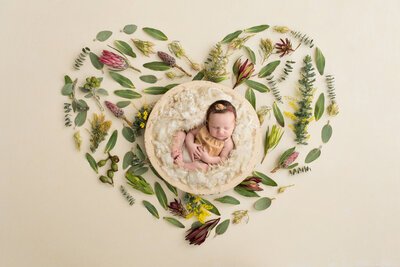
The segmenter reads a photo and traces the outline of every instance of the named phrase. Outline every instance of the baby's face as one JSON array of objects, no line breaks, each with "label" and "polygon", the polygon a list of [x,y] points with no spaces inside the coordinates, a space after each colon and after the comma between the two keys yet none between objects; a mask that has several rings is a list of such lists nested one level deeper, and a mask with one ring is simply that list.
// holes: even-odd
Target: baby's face
[{"label": "baby's face", "polygon": [[234,130],[235,126],[235,117],[233,113],[231,112],[228,112],[224,113],[214,113],[210,114],[208,124],[210,135],[217,139],[222,140],[229,138],[232,134]]}]

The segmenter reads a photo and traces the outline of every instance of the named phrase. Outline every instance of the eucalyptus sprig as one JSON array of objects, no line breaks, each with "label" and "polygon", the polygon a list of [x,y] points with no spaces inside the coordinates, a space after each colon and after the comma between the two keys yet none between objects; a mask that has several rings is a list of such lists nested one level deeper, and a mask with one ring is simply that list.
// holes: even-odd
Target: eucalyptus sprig
[{"label": "eucalyptus sprig", "polygon": [[199,64],[194,62],[187,56],[185,51],[181,45],[179,41],[172,41],[172,42],[168,44],[168,47],[171,53],[172,53],[178,58],[184,57],[190,64],[191,68],[196,71],[199,71],[200,69],[200,68]]},{"label": "eucalyptus sprig", "polygon": [[97,78],[93,76],[92,77],[88,77],[86,78],[86,82],[83,87],[79,87],[82,92],[87,93],[84,98],[89,98],[93,97],[101,111],[104,111],[104,109],[100,102],[100,96],[98,95],[108,95],[108,92],[104,89],[99,87],[103,79],[102,77]]},{"label": "eucalyptus sprig", "polygon": [[277,146],[281,139],[284,133],[283,129],[274,125],[273,125],[270,134],[269,131],[269,126],[268,126],[266,134],[264,152],[264,156],[261,162],[262,164],[265,159],[267,155],[268,151],[270,151],[274,149]]},{"label": "eucalyptus sprig", "polygon": [[227,64],[229,61],[227,53],[225,53],[220,42],[215,45],[215,46],[210,52],[206,62],[204,68],[203,72],[205,80],[206,80],[218,83],[229,78],[229,77],[226,76],[228,73],[226,69]]}]

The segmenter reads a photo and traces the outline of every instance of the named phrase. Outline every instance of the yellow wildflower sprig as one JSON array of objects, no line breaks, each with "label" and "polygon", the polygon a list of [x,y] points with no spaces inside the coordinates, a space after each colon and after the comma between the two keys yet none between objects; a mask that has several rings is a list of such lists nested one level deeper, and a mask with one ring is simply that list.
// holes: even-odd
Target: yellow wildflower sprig
[{"label": "yellow wildflower sprig", "polygon": [[149,106],[145,104],[138,110],[138,112],[135,117],[134,120],[132,127],[135,137],[141,136],[143,133],[145,127],[146,127],[149,115],[150,115],[152,109],[152,105]]},{"label": "yellow wildflower sprig", "polygon": [[189,219],[195,216],[200,222],[204,224],[206,218],[211,215],[211,214],[207,211],[212,209],[213,208],[211,205],[205,204],[202,198],[198,196],[195,196],[191,194],[187,193],[184,199],[184,203],[186,204],[186,208],[188,212],[186,219]]},{"label": "yellow wildflower sprig", "polygon": [[90,121],[92,130],[90,133],[91,137],[90,141],[91,143],[90,148],[92,152],[95,152],[98,147],[100,142],[104,140],[105,140],[105,136],[107,135],[112,123],[111,121],[105,121],[105,116],[102,112],[99,116],[95,112],[93,115],[93,121]]}]

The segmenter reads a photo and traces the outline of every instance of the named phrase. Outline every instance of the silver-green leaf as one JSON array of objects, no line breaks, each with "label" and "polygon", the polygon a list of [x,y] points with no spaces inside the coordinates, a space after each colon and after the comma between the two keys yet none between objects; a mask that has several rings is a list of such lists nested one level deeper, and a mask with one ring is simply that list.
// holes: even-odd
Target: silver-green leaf
[{"label": "silver-green leaf", "polygon": [[240,30],[237,30],[239,31],[236,31],[227,35],[228,36],[225,36],[221,42],[222,43],[228,43],[232,41],[232,40],[236,38],[244,31]]},{"label": "silver-green leaf", "polygon": [[267,197],[264,197],[258,200],[254,203],[254,207],[255,209],[260,211],[263,210],[268,209],[266,208],[270,207],[271,203],[271,199]]},{"label": "silver-green leaf", "polygon": [[97,34],[96,37],[97,40],[102,42],[107,40],[112,34],[112,32],[107,30],[103,31],[102,31]]},{"label": "silver-green leaf", "polygon": [[132,151],[128,151],[124,156],[123,161],[123,169],[125,169],[131,165],[134,158],[134,155]]},{"label": "silver-green leaf", "polygon": [[255,64],[256,62],[256,57],[254,52],[251,48],[247,46],[243,46],[247,51],[249,54],[250,60],[253,61],[251,62]]},{"label": "silver-green leaf", "polygon": [[160,95],[166,93],[169,89],[165,88],[167,87],[153,86],[155,87],[150,87],[143,90],[143,92],[148,94],[155,95]]},{"label": "silver-green leaf", "polygon": [[228,196],[224,196],[220,198],[216,198],[215,200],[222,203],[230,204],[235,205],[239,205],[240,203],[240,201],[235,198],[231,196],[227,195]]},{"label": "silver-green leaf", "polygon": [[143,67],[156,71],[163,71],[171,69],[171,66],[170,66],[164,62],[158,61],[153,61],[155,62],[151,62],[143,64]]},{"label": "silver-green leaf", "polygon": [[217,227],[216,228],[216,235],[220,235],[224,234],[227,230],[229,226],[230,222],[230,219],[227,219],[223,221],[224,222],[219,223]]},{"label": "silver-green leaf", "polygon": [[134,133],[131,127],[124,127],[122,131],[122,135],[124,136],[126,140],[132,143],[134,142],[136,138],[135,137]]},{"label": "silver-green leaf", "polygon": [[160,184],[157,182],[155,182],[155,192],[158,200],[161,206],[166,210],[168,209],[168,203],[166,195]]},{"label": "silver-green leaf", "polygon": [[258,177],[262,179],[261,182],[262,184],[270,186],[277,186],[277,183],[272,179],[266,175],[260,172],[255,171],[254,170],[253,175]]},{"label": "silver-green leaf", "polygon": [[154,38],[161,41],[165,41],[168,40],[168,37],[161,31],[157,29],[146,27],[142,30]]},{"label": "silver-green leaf", "polygon": [[146,208],[152,215],[158,219],[159,219],[159,215],[157,209],[149,202],[145,200],[143,200],[143,204]]},{"label": "silver-green leaf", "polygon": [[89,164],[96,173],[98,173],[98,167],[96,162],[94,158],[88,153],[86,153],[86,158],[89,163]]},{"label": "silver-green leaf", "polygon": [[130,25],[127,25],[123,28],[123,32],[127,34],[131,34],[133,33],[137,30],[137,26],[133,24],[128,24]]},{"label": "silver-green leaf", "polygon": [[167,221],[173,225],[180,228],[185,228],[185,227],[181,222],[176,219],[172,217],[163,217],[163,219]]},{"label": "silver-green leaf", "polygon": [[131,58],[136,58],[136,55],[132,49],[132,47],[127,43],[121,40],[115,40],[114,43],[118,50],[124,54],[133,57]]},{"label": "silver-green leaf", "polygon": [[147,83],[153,84],[157,82],[157,80],[158,80],[156,76],[152,75],[142,75],[144,76],[140,76],[139,79]]},{"label": "silver-green leaf", "polygon": [[325,62],[325,57],[323,55],[321,50],[317,47],[316,48],[316,64],[318,72],[322,75],[324,74]]},{"label": "silver-green leaf", "polygon": [[117,141],[118,133],[118,131],[116,130],[114,130],[107,143],[105,149],[104,153],[107,153],[113,149]]},{"label": "silver-green leaf", "polygon": [[89,55],[90,60],[92,64],[96,69],[101,70],[103,68],[104,64],[100,62],[99,57],[95,54],[92,52],[90,52]]},{"label": "silver-green leaf", "polygon": [[284,118],[277,104],[276,103],[275,101],[273,104],[273,112],[276,119],[278,123],[281,127],[284,127],[285,123],[284,122]]},{"label": "silver-green leaf", "polygon": [[130,88],[134,89],[135,87],[131,81],[126,77],[118,73],[110,71],[109,73],[112,78],[122,86],[126,88]]},{"label": "silver-green leaf", "polygon": [[126,106],[130,105],[131,101],[120,101],[116,103],[117,107],[121,108],[128,107]]},{"label": "silver-green leaf", "polygon": [[259,78],[264,78],[272,74],[273,72],[280,63],[280,60],[275,61],[271,62],[270,63],[263,67],[260,71],[258,75]]},{"label": "silver-green leaf", "polygon": [[316,122],[317,121],[321,118],[324,112],[325,106],[325,102],[324,93],[321,93],[315,105],[314,114]]},{"label": "silver-green leaf", "polygon": [[315,148],[311,150],[307,155],[305,161],[305,163],[310,163],[317,159],[321,154],[321,152],[320,148]]},{"label": "silver-green leaf", "polygon": [[270,90],[267,86],[261,83],[251,80],[246,80],[245,82],[247,86],[251,87],[253,89],[258,91],[262,93],[269,92]]},{"label": "silver-green leaf", "polygon": [[138,93],[132,90],[115,90],[114,93],[116,95],[124,98],[131,99],[141,98],[142,96]]},{"label": "silver-green leaf", "polygon": [[329,123],[329,120],[328,122],[322,129],[321,136],[323,143],[327,143],[330,139],[332,135],[332,128]]},{"label": "silver-green leaf", "polygon": [[250,87],[246,90],[245,97],[248,100],[255,110],[256,110],[256,97],[254,91]]},{"label": "silver-green leaf", "polygon": [[269,25],[258,25],[260,26],[256,26],[246,29],[245,32],[248,33],[256,33],[261,32],[269,28]]}]

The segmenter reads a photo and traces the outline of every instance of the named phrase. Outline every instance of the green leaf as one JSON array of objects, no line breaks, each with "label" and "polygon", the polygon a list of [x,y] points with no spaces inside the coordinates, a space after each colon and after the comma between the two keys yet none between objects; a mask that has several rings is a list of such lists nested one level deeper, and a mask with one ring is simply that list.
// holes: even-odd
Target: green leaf
[{"label": "green leaf", "polygon": [[139,176],[147,172],[148,170],[148,168],[146,167],[139,167],[141,168],[136,169],[133,174],[137,176]]},{"label": "green leaf", "polygon": [[240,186],[236,186],[234,189],[234,191],[243,196],[248,197],[259,197],[259,195],[254,191],[250,191]]},{"label": "green leaf", "polygon": [[79,88],[83,93],[87,93],[91,91],[88,89],[83,88],[85,87],[79,87]]},{"label": "green leaf", "polygon": [[159,174],[154,168],[154,167],[150,165],[150,168],[155,175],[165,183],[169,190],[173,193],[174,193],[175,196],[178,196],[177,188],[173,186],[163,179]]},{"label": "green leaf", "polygon": [[174,84],[170,84],[164,87],[168,90],[169,90],[174,87],[180,84],[175,83]]},{"label": "green leaf", "polygon": [[251,49],[250,47],[244,46],[244,47],[247,51],[249,54],[250,60],[253,61],[251,62],[255,64],[256,62],[256,58],[255,54]]},{"label": "green leaf", "polygon": [[168,209],[167,204],[168,206],[167,198],[165,193],[161,186],[158,182],[155,182],[155,192],[158,200],[161,206],[166,210]]},{"label": "green leaf", "polygon": [[198,227],[204,224],[199,221],[194,221],[196,222],[192,223],[191,228],[192,229],[196,227]]},{"label": "green leaf", "polygon": [[316,122],[317,121],[321,118],[324,112],[325,106],[324,93],[321,93],[315,105],[314,114]]},{"label": "green leaf", "polygon": [[96,90],[96,94],[97,93],[105,95],[108,95],[108,93],[105,89],[101,88],[100,88]]},{"label": "green leaf", "polygon": [[321,136],[323,143],[327,143],[330,139],[332,135],[332,128],[329,123],[329,120],[328,122],[322,129]]},{"label": "green leaf", "polygon": [[244,31],[240,30],[237,30],[239,31],[236,31],[227,35],[228,36],[225,36],[221,42],[222,43],[228,43],[232,41],[232,40],[236,38]]},{"label": "green leaf", "polygon": [[246,91],[245,96],[246,99],[248,100],[255,110],[256,110],[256,97],[254,91],[250,88],[249,87]]},{"label": "green leaf", "polygon": [[279,161],[279,165],[281,165],[282,162],[290,155],[295,151],[296,147],[294,147],[287,149],[281,156]]},{"label": "green leaf", "polygon": [[274,61],[268,64],[261,69],[258,75],[259,78],[264,78],[272,74],[273,72],[280,63],[280,60],[276,60],[278,61]]},{"label": "green leaf", "polygon": [[156,61],[152,62],[151,62],[143,64],[143,67],[156,71],[163,71],[171,69],[171,66],[170,66],[164,62]]},{"label": "green leaf", "polygon": [[93,95],[93,93],[89,93],[84,96],[86,98],[91,98]]},{"label": "green leaf", "polygon": [[215,200],[220,202],[223,203],[235,205],[239,205],[240,203],[240,201],[235,198],[228,195],[220,198],[215,199]]},{"label": "green leaf", "polygon": [[62,95],[67,95],[67,96],[73,93],[73,83],[67,83],[67,85],[66,83],[62,89]]},{"label": "green leaf", "polygon": [[315,160],[321,155],[321,151],[320,148],[315,148],[311,150],[307,155],[305,161],[305,163],[310,163]]},{"label": "green leaf", "polygon": [[125,169],[131,165],[134,157],[134,155],[132,151],[128,151],[124,156],[123,161],[123,169]]},{"label": "green leaf", "polygon": [[324,74],[325,62],[325,57],[323,55],[321,50],[317,47],[316,48],[316,64],[318,72],[322,75]]},{"label": "green leaf", "polygon": [[163,217],[163,219],[164,219],[173,225],[178,227],[181,228],[185,228],[185,226],[180,222],[176,219],[172,217]]},{"label": "green leaf", "polygon": [[141,95],[138,93],[132,90],[115,90],[114,93],[116,95],[124,98],[131,99],[141,98]]},{"label": "green leaf", "polygon": [[254,203],[254,207],[255,209],[260,211],[263,210],[267,209],[271,204],[271,199],[267,197],[262,197],[264,198],[261,198]]},{"label": "green leaf", "polygon": [[230,220],[231,219],[226,219],[226,220],[218,224],[218,226],[216,228],[216,235],[220,235],[224,234],[227,230],[229,226]]},{"label": "green leaf", "polygon": [[122,75],[115,72],[110,71],[109,73],[112,78],[122,86],[126,88],[130,88],[134,89],[135,87],[131,81],[129,79]]},{"label": "green leaf", "polygon": [[261,32],[269,28],[269,25],[258,25],[260,26],[256,26],[246,29],[245,32],[248,33],[256,33]]},{"label": "green leaf", "polygon": [[139,79],[147,83],[153,84],[157,82],[157,80],[158,80],[156,76],[152,75],[142,75],[144,76],[140,76]]},{"label": "green leaf", "polygon": [[235,76],[236,75],[237,77],[238,71],[238,66],[237,65],[238,61],[242,58],[240,57],[238,58],[237,59],[234,63],[232,67],[232,70]]},{"label": "green leaf", "polygon": [[204,72],[203,71],[199,71],[194,77],[192,80],[194,81],[197,80],[202,80],[204,77]]},{"label": "green leaf", "polygon": [[133,131],[132,128],[128,127],[124,127],[122,131],[122,135],[124,136],[126,140],[132,143],[136,140],[134,139],[136,139]]},{"label": "green leaf", "polygon": [[137,157],[138,157],[140,161],[144,161],[146,158],[146,157],[139,145],[137,144],[135,153]]},{"label": "green leaf", "polygon": [[92,64],[96,69],[101,70],[103,68],[104,64],[100,62],[99,57],[95,54],[92,52],[90,52],[89,55],[90,60]]},{"label": "green leaf", "polygon": [[169,89],[165,88],[167,87],[153,86],[155,87],[150,87],[143,90],[143,92],[148,94],[155,95],[160,95],[166,93]]},{"label": "green leaf", "polygon": [[246,80],[245,82],[247,86],[251,87],[253,89],[258,91],[262,93],[269,92],[270,90],[267,86],[261,83],[251,80]]},{"label": "green leaf", "polygon": [[284,118],[277,104],[276,103],[275,101],[273,104],[273,112],[276,119],[278,123],[281,127],[284,127],[285,123],[284,122]]},{"label": "green leaf", "polygon": [[130,101],[120,101],[116,103],[117,107],[122,108],[126,107],[132,102]]},{"label": "green leaf", "polygon": [[97,173],[98,173],[98,167],[96,162],[94,158],[88,153],[86,153],[86,158],[93,170]]},{"label": "green leaf", "polygon": [[76,126],[81,126],[85,123],[87,115],[87,111],[80,111],[75,118],[74,122]]},{"label": "green leaf", "polygon": [[118,133],[118,131],[116,130],[114,130],[107,143],[105,149],[104,153],[107,153],[113,149],[117,141]]},{"label": "green leaf", "polygon": [[162,32],[159,30],[152,28],[147,27],[143,28],[144,33],[145,32],[156,39],[161,41],[165,41],[168,40],[167,36]]},{"label": "green leaf", "polygon": [[272,179],[264,174],[260,172],[255,171],[254,170],[253,175],[258,177],[262,179],[261,182],[262,183],[265,185],[272,186],[277,186],[277,183]]},{"label": "green leaf", "polygon": [[158,219],[159,219],[159,215],[157,209],[149,202],[145,200],[143,200],[143,204],[146,208],[152,215]]},{"label": "green leaf", "polygon": [[218,209],[209,201],[205,199],[202,199],[203,202],[208,205],[212,206],[212,209],[208,210],[208,211],[212,212],[212,213],[217,215],[220,216],[220,213]]},{"label": "green leaf", "polygon": [[135,32],[137,30],[137,26],[133,24],[129,24],[127,25],[123,28],[123,32],[127,34],[131,34]]},{"label": "green leaf", "polygon": [[133,57],[131,58],[136,58],[136,55],[132,49],[132,47],[127,43],[121,40],[115,40],[114,43],[118,50],[124,54]]},{"label": "green leaf", "polygon": [[64,78],[65,84],[72,83],[73,83],[72,79],[67,75],[65,75]]},{"label": "green leaf", "polygon": [[97,34],[96,37],[97,40],[102,42],[107,40],[112,34],[112,32],[110,31],[104,30],[106,31],[102,31]]}]

